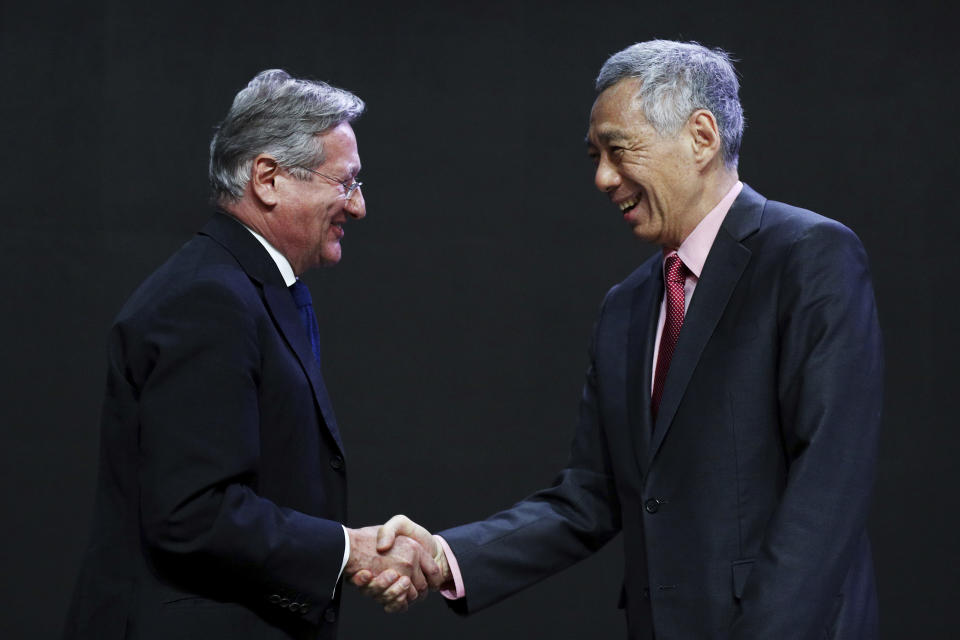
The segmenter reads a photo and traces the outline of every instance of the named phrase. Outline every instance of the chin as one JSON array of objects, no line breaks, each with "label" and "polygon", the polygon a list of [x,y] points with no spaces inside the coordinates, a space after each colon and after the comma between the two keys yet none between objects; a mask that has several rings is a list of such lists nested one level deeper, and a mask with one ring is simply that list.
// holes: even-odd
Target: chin
[{"label": "chin", "polygon": [[342,255],[339,245],[337,245],[335,249],[331,248],[322,252],[320,262],[321,266],[328,267],[336,265],[340,262]]},{"label": "chin", "polygon": [[659,237],[658,234],[643,225],[637,225],[632,228],[633,235],[644,242],[652,243],[656,243]]}]

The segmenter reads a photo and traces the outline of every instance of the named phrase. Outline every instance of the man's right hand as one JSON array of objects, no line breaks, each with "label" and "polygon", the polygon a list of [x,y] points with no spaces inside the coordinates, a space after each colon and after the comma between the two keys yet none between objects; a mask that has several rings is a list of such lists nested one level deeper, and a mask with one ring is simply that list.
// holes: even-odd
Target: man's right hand
[{"label": "man's right hand", "polygon": [[[432,556],[432,561],[437,568],[436,574],[424,572],[429,587],[436,590],[453,587],[452,575],[442,546],[430,532],[403,515],[396,515],[379,528],[377,538],[377,550],[382,554],[413,542],[427,555]],[[404,611],[412,600],[408,589],[403,581],[403,577],[390,571],[378,572],[364,569],[351,573],[353,583],[358,586],[363,594],[372,597],[385,608],[386,612]]]},{"label": "man's right hand", "polygon": [[358,529],[347,529],[350,540],[350,556],[343,572],[359,587],[375,582],[376,586],[362,589],[366,595],[372,596],[389,612],[403,611],[414,601],[425,594],[429,586],[436,588],[443,582],[441,569],[434,559],[436,552],[431,538],[429,551],[412,536],[391,539],[389,545],[382,545],[377,535],[384,527],[371,526]]}]

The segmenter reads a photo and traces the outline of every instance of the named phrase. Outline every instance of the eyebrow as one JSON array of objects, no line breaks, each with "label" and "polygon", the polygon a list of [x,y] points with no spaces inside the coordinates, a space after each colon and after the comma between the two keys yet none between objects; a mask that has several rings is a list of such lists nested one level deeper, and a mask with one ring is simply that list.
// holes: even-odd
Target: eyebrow
[{"label": "eyebrow", "polygon": [[[617,128],[606,128],[599,131],[595,134],[599,142],[605,144],[610,144],[616,142],[620,142],[628,139],[629,137],[625,131]],[[592,144],[589,133],[589,131],[584,141],[588,146]]]}]

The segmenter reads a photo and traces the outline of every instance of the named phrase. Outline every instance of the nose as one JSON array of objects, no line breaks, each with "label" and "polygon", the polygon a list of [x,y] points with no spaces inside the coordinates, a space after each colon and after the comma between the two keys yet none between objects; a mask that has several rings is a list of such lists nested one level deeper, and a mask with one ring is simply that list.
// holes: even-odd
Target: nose
[{"label": "nose", "polygon": [[605,153],[600,159],[597,165],[594,181],[597,189],[603,192],[608,193],[614,190],[619,186],[621,181],[619,173],[609,160]]},{"label": "nose", "polygon": [[350,199],[346,201],[345,209],[351,217],[358,220],[364,218],[366,214],[364,195],[363,197],[362,187],[358,187],[352,195]]}]

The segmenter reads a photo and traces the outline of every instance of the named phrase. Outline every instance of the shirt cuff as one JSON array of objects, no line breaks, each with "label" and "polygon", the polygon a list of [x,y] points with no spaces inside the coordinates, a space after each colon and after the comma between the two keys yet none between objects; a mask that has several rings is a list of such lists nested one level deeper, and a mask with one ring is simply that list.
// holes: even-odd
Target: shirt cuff
[{"label": "shirt cuff", "polygon": [[461,574],[457,560],[447,542],[441,536],[437,535],[435,537],[440,543],[445,554],[452,578],[454,582],[454,589],[441,590],[440,593],[443,597],[449,600],[456,600],[465,597],[465,590]]},{"label": "shirt cuff", "polygon": [[336,592],[336,586],[339,582],[350,555],[350,542],[346,527],[341,525],[343,529],[345,545],[340,571],[334,585],[333,593],[331,597],[335,596]]}]

